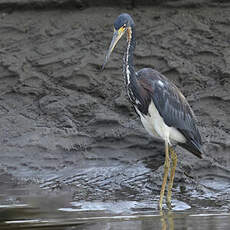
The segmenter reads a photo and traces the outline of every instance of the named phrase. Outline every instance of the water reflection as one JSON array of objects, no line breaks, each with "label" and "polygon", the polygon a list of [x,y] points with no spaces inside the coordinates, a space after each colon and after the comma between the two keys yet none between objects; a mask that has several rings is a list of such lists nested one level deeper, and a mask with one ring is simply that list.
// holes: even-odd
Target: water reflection
[{"label": "water reflection", "polygon": [[5,207],[0,208],[1,217],[0,224],[0,229],[16,230],[23,229],[34,229],[34,228],[42,230],[50,229],[63,230],[75,229],[84,230],[113,230],[117,229],[122,230],[175,230],[189,230],[193,229],[200,230],[206,230],[219,229],[228,230],[230,225],[230,213],[212,212],[201,212],[197,213],[195,210],[185,211],[172,211],[152,212],[148,214],[137,214],[125,215],[112,215],[105,211],[103,212],[92,212],[88,211],[69,213],[66,215],[62,212],[55,210],[51,213],[45,212],[36,208],[36,209],[29,206],[23,206]]},{"label": "water reflection", "polygon": [[11,199],[7,196],[3,195],[0,198],[0,229],[16,230],[23,229],[37,229],[44,230],[53,228],[56,230],[67,230],[71,229],[90,230],[113,230],[117,229],[122,230],[189,230],[193,229],[201,230],[224,229],[229,230],[230,222],[230,218],[229,207],[224,208],[212,207],[202,207],[202,203],[198,199],[199,207],[193,208],[184,202],[175,200],[173,201],[174,209],[170,211],[165,210],[161,212],[157,212],[157,201],[90,201],[84,201],[74,202],[70,200],[70,194],[55,197],[43,196],[15,196],[11,195]]},{"label": "water reflection", "polygon": [[173,213],[170,211],[167,212],[161,211],[160,212],[162,227],[161,229],[164,230],[168,229],[169,230],[174,230],[174,220]]}]

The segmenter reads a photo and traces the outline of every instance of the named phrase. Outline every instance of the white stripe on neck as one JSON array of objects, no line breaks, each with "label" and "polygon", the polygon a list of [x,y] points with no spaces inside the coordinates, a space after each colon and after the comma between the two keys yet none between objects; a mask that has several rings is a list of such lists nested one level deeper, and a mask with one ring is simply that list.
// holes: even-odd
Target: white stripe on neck
[{"label": "white stripe on neck", "polygon": [[126,53],[126,84],[129,85],[130,83],[130,72],[128,63],[129,53],[130,46],[132,33],[132,30],[130,30],[130,40],[128,41],[128,45]]}]

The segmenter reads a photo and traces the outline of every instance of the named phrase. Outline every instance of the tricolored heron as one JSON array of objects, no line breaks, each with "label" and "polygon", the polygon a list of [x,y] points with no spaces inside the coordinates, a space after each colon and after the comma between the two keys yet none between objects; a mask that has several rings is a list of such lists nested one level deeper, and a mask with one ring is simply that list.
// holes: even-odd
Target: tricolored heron
[{"label": "tricolored heron", "polygon": [[[144,127],[151,136],[157,137],[163,139],[165,144],[165,159],[163,180],[160,194],[159,205],[160,210],[162,210],[162,206],[166,183],[167,183],[169,169],[170,167],[170,175],[168,184],[167,205],[171,209],[171,196],[177,160],[177,155],[173,147],[177,144],[186,149],[200,158],[202,154],[201,145],[201,137],[198,129],[196,125],[195,116],[191,108],[183,95],[178,88],[163,75],[154,69],[148,68],[144,68],[135,73],[133,61],[133,54],[135,47],[135,26],[133,20],[129,14],[123,13],[116,18],[114,25],[114,32],[112,40],[103,65],[103,69],[119,39],[127,32],[127,49],[124,55],[123,64],[123,69],[128,96],[137,113],[140,117]],[[171,160],[172,164],[170,164],[170,156]]]}]

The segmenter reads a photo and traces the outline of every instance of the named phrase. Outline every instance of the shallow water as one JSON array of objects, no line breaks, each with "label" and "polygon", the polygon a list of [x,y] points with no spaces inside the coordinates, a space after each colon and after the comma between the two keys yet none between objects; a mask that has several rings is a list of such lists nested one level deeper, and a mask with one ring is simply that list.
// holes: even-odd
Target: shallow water
[{"label": "shallow water", "polygon": [[38,208],[34,208],[28,205],[23,204],[16,206],[1,207],[1,223],[0,225],[1,229],[30,229],[34,228],[39,229],[48,229],[52,228],[59,229],[78,229],[86,230],[93,229],[126,229],[124,230],[133,229],[141,229],[146,230],[151,229],[203,229],[201,230],[209,229],[229,229],[230,223],[230,213],[224,212],[211,211],[205,212],[196,210],[178,211],[166,211],[162,213],[156,212],[136,213],[128,215],[119,214],[113,215],[106,210],[102,211],[97,209],[93,211],[84,209],[82,211],[79,209],[70,214],[70,210],[53,210],[53,213],[42,211]]},{"label": "shallow water", "polygon": [[[3,192],[0,196],[0,229],[34,229],[77,229],[88,230],[92,229],[97,230],[117,229],[132,230],[138,229],[142,230],[165,229],[203,229],[201,230],[210,229],[229,229],[230,223],[230,211],[226,208],[217,206],[211,208],[207,206],[201,206],[196,208],[192,207],[186,203],[178,200],[173,200],[173,210],[169,211],[166,210],[160,213],[156,207],[158,196],[156,200],[136,201],[124,201],[120,200],[114,201],[71,201],[71,196],[68,192],[62,195],[55,195],[55,193],[39,194],[35,188],[31,188],[29,193],[23,189],[9,189],[7,197]],[[35,196],[27,195],[32,192]]]}]

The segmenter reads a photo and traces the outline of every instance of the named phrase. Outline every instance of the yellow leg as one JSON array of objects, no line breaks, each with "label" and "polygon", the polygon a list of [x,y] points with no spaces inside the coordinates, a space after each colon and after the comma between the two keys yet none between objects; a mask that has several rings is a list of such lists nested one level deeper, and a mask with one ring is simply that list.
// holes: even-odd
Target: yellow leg
[{"label": "yellow leg", "polygon": [[168,176],[168,172],[170,164],[169,159],[169,147],[167,142],[165,142],[165,157],[164,172],[163,180],[160,194],[159,207],[160,210],[162,210],[163,197],[164,197],[165,188],[167,181]]},{"label": "yellow leg", "polygon": [[177,155],[175,151],[174,151],[172,147],[169,147],[169,151],[171,155],[172,166],[171,167],[170,173],[170,177],[168,185],[167,201],[167,205],[171,210],[171,200],[172,190],[173,184],[175,173],[177,162]]}]

